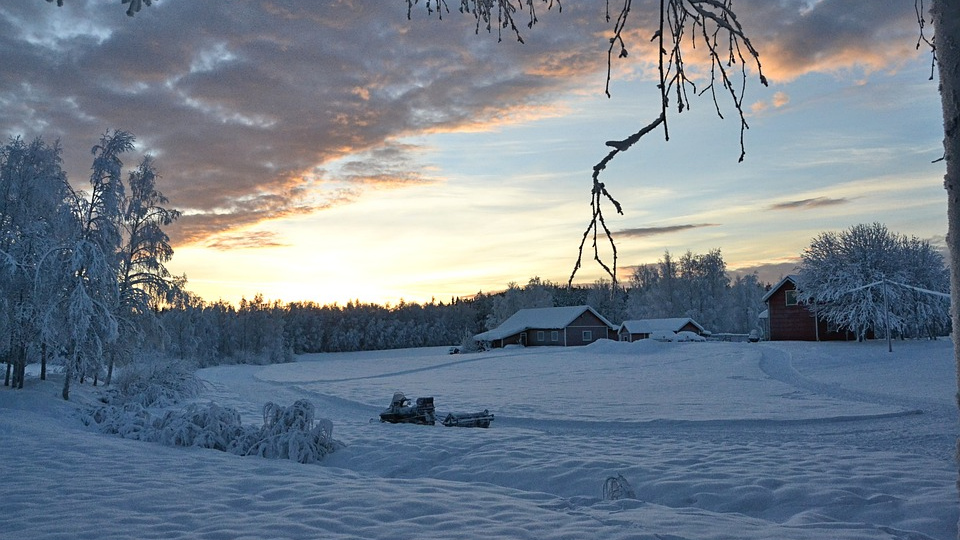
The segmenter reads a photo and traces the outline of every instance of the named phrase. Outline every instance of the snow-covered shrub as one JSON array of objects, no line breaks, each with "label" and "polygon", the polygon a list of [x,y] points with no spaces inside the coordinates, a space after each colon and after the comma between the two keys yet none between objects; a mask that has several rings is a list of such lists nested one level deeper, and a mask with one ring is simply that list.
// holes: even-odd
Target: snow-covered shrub
[{"label": "snow-covered shrub", "polygon": [[105,405],[91,409],[80,419],[87,425],[95,425],[103,433],[119,435],[124,438],[148,441],[156,441],[156,431],[153,425],[153,417],[140,403],[130,402],[120,405]]},{"label": "snow-covered shrub", "polygon": [[329,419],[315,419],[315,409],[311,401],[299,400],[289,407],[284,407],[268,402],[264,407],[264,423],[255,442],[246,449],[237,448],[237,451],[244,450],[244,454],[272,458],[289,459],[304,463],[315,463],[338,448],[340,444],[332,438],[333,425]]},{"label": "snow-covered shrub", "polygon": [[124,367],[114,378],[111,389],[104,395],[103,400],[110,404],[137,403],[145,407],[162,407],[169,406],[198,395],[203,388],[203,384],[195,375],[195,368],[191,363],[180,360],[157,356],[147,356]]},{"label": "snow-covered shrub", "polygon": [[288,408],[268,402],[264,408],[264,423],[262,427],[242,426],[238,411],[212,403],[188,405],[184,410],[169,411],[159,418],[153,415],[139,403],[129,402],[119,405],[106,404],[92,409],[83,415],[82,420],[88,425],[95,425],[101,432],[129,438],[175,446],[210,448],[239,455],[253,455],[275,459],[289,459],[304,463],[314,463],[343,445],[332,438],[333,425],[329,419],[315,418],[315,409],[311,401],[299,400]]},{"label": "snow-covered shrub", "polygon": [[192,446],[226,451],[233,447],[233,443],[243,432],[239,412],[234,409],[220,406],[214,403],[204,405],[192,404],[181,411],[169,411],[155,425],[158,435],[158,442],[172,446]]},{"label": "snow-covered shrub", "polygon": [[477,352],[481,350],[480,343],[474,339],[473,334],[468,332],[466,333],[461,341],[459,348],[460,352],[466,353],[469,352]]}]

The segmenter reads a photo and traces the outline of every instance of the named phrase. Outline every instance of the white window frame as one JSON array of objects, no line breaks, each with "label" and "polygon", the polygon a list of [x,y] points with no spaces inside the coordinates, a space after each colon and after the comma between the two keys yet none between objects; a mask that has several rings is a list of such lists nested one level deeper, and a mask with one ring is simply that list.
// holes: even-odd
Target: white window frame
[{"label": "white window frame", "polygon": [[790,306],[795,306],[800,304],[797,298],[797,289],[791,290],[785,290],[785,305],[789,307]]},{"label": "white window frame", "polygon": [[592,342],[593,340],[593,335],[592,330],[583,330],[582,333],[582,338],[584,342]]}]

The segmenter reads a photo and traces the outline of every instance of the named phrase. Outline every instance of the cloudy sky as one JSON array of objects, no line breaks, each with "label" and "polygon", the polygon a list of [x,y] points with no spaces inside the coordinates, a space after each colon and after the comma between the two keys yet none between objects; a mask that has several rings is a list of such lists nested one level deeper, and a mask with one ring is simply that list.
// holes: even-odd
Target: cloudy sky
[{"label": "cloudy sky", "polygon": [[[118,1],[66,0],[63,8],[41,0],[5,0],[0,6],[0,129],[4,135],[62,141],[66,172],[76,188],[87,186],[92,147],[107,129],[124,129],[138,136],[138,152],[153,154],[162,177],[158,187],[184,215],[171,231],[176,253],[169,269],[188,275],[188,288],[208,300],[236,300],[259,293],[272,300],[392,302],[441,300],[501,289],[534,276],[566,283],[590,218],[591,170],[610,150],[605,141],[625,138],[654,119],[659,111],[651,42],[656,1],[634,2],[628,33],[629,57],[614,62],[610,99],[604,93],[610,25],[598,0],[565,0],[562,11],[540,7],[537,26],[523,30],[524,43],[475,30],[475,21],[454,11],[439,20],[420,3],[408,14],[405,0],[339,0],[324,2],[265,0],[158,0],[130,19]],[[721,101],[722,121],[708,95],[691,99],[692,109],[670,118],[670,141],[659,130],[613,160],[601,178],[623,206],[624,215],[607,214],[607,225],[614,231],[624,278],[632,265],[655,262],[668,250],[675,254],[721,249],[730,271],[755,271],[768,282],[789,271],[815,234],[879,220],[894,231],[944,244],[946,200],[942,185],[942,118],[936,82],[930,80],[930,53],[917,50],[918,24],[911,0],[738,0],[734,7],[758,51],[769,88],[750,76],[744,97],[746,159],[739,164],[739,123],[728,102]],[[688,68],[704,88],[701,48],[687,56]],[[588,255],[576,281],[591,282],[603,274]]]}]

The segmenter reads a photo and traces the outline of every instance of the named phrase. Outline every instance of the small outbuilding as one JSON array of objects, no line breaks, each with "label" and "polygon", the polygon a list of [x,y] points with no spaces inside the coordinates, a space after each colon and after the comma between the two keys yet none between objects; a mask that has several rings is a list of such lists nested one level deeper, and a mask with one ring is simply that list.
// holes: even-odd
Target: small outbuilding
[{"label": "small outbuilding", "polygon": [[668,335],[675,335],[681,332],[691,332],[700,336],[708,333],[700,324],[690,318],[666,318],[662,319],[641,319],[624,321],[620,326],[617,333],[620,341],[632,342],[653,337]]},{"label": "small outbuilding", "polygon": [[591,307],[586,305],[561,307],[521,309],[507,319],[496,328],[474,336],[474,340],[490,348],[497,348],[509,345],[536,346],[577,346],[589,344],[599,339],[610,339],[616,333],[616,327]]},{"label": "small outbuilding", "polygon": [[762,299],[767,305],[765,324],[765,332],[768,340],[775,341],[793,340],[800,341],[815,341],[856,339],[851,332],[834,328],[816,315],[816,306],[809,305],[798,300],[798,288],[799,278],[795,275],[789,275],[783,278],[766,293]]}]

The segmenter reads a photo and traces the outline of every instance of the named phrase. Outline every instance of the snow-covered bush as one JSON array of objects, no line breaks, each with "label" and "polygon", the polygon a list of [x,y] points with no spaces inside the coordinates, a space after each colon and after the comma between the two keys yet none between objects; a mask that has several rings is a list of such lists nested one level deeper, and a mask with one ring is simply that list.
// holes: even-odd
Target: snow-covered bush
[{"label": "snow-covered bush", "polygon": [[156,431],[153,425],[153,417],[140,403],[131,402],[120,405],[105,405],[91,409],[80,418],[87,425],[96,425],[99,430],[104,433],[119,435],[124,438],[156,442]]},{"label": "snow-covered bush", "polygon": [[170,446],[191,446],[226,451],[233,447],[233,442],[243,434],[239,412],[234,409],[220,406],[214,403],[202,404],[192,404],[181,411],[169,411],[154,425],[157,432],[157,442]]},{"label": "snow-covered bush", "polygon": [[477,352],[481,350],[481,346],[479,342],[474,338],[472,332],[467,332],[463,337],[459,346],[459,351],[463,353],[472,352]]},{"label": "snow-covered bush", "polygon": [[210,448],[239,455],[253,455],[275,459],[289,459],[304,463],[315,463],[341,446],[332,436],[333,426],[329,419],[316,418],[314,404],[305,400],[299,400],[288,408],[268,402],[264,408],[264,423],[262,427],[243,426],[236,410],[213,403],[188,405],[184,410],[169,411],[159,418],[153,415],[139,403],[129,402],[119,405],[106,404],[92,409],[83,415],[82,420],[88,425],[95,425],[101,432],[129,438],[175,446]]},{"label": "snow-covered bush", "polygon": [[203,388],[203,384],[195,375],[195,366],[185,361],[157,356],[148,356],[126,366],[115,376],[110,390],[104,394],[103,401],[110,404],[138,403],[144,407],[166,407],[198,395]]},{"label": "snow-covered bush", "polygon": [[310,401],[299,400],[289,407],[284,407],[268,402],[264,408],[264,423],[255,441],[242,453],[249,455],[258,455],[262,457],[289,459],[304,463],[314,463],[338,448],[340,444],[332,438],[333,425],[329,419],[315,418],[315,407]]}]

